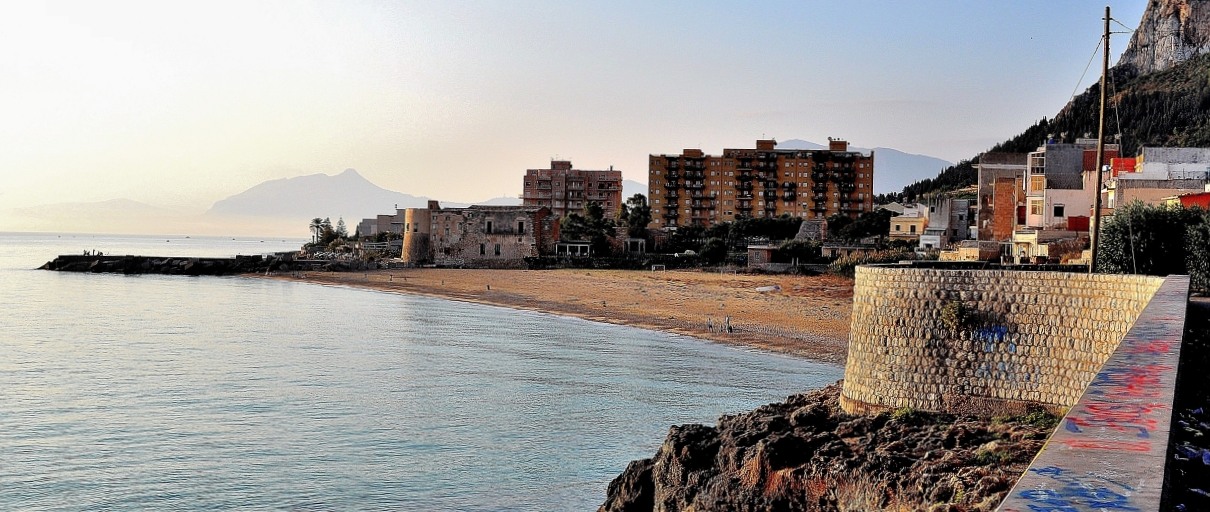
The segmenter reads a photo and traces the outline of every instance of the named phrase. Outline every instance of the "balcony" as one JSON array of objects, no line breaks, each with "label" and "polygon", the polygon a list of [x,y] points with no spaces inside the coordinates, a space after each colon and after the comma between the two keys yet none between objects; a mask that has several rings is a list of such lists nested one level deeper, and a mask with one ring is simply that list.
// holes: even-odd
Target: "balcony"
[{"label": "balcony", "polygon": [[796,199],[797,195],[797,193],[792,191],[785,191],[782,195],[783,200],[788,201],[792,201]]},{"label": "balcony", "polygon": [[752,193],[748,192],[749,193],[739,193],[737,196],[738,199],[745,200],[750,200],[754,197]]},{"label": "balcony", "polygon": [[696,170],[698,171],[690,170],[685,171],[685,178],[689,180],[701,180],[705,179],[705,175],[704,171]]},{"label": "balcony", "polygon": [[674,189],[670,190],[665,193],[665,197],[668,199],[678,199],[680,196],[678,191]]},{"label": "balcony", "polygon": [[689,189],[703,189],[705,186],[704,182],[698,181],[694,182],[687,182],[684,184],[684,188]]},{"label": "balcony", "polygon": [[666,173],[665,173],[664,177],[669,180],[675,180],[680,179],[681,175],[680,173],[674,170]]},{"label": "balcony", "polygon": [[676,181],[669,181],[664,183],[664,187],[667,189],[673,189],[680,188],[680,182]]}]

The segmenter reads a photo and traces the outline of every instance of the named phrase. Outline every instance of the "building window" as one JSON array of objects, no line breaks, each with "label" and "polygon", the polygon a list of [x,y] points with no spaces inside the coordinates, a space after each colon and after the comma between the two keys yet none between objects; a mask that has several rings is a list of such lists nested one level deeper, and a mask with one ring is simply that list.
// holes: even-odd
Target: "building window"
[{"label": "building window", "polygon": [[493,222],[489,219],[486,223],[486,233],[489,234],[493,233]]},{"label": "building window", "polygon": [[524,221],[518,221],[518,234],[524,234],[525,232],[525,225]]},{"label": "building window", "polygon": [[909,226],[909,233],[914,234],[916,233],[916,224],[915,226],[914,224]]},{"label": "building window", "polygon": [[496,256],[500,256],[501,254],[501,245],[499,244],[495,244],[494,249],[494,255]]},{"label": "building window", "polygon": [[902,231],[901,225],[897,224],[894,226],[894,230],[898,232],[901,231]]},{"label": "building window", "polygon": [[1030,215],[1043,215],[1043,205],[1041,201],[1030,201]]},{"label": "building window", "polygon": [[1057,204],[1053,206],[1053,217],[1065,217],[1065,205],[1061,204]]},{"label": "building window", "polygon": [[1030,192],[1042,192],[1045,188],[1045,175],[1035,175],[1030,177]]},{"label": "building window", "polygon": [[480,255],[486,255],[486,245],[481,243],[480,246]]}]

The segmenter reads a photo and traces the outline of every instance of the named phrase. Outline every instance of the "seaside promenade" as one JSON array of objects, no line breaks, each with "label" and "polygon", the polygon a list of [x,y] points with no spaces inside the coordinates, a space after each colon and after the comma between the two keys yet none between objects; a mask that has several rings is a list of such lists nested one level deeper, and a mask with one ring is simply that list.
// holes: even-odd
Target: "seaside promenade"
[{"label": "seaside promenade", "polygon": [[693,271],[662,272],[570,269],[552,270],[395,269],[364,272],[299,272],[274,275],[269,278],[331,285],[361,287],[389,292],[418,294],[464,301],[531,310],[676,333],[726,343],[755,347],[829,363],[844,364],[852,305],[852,281],[830,275],[810,276],[725,274]]}]

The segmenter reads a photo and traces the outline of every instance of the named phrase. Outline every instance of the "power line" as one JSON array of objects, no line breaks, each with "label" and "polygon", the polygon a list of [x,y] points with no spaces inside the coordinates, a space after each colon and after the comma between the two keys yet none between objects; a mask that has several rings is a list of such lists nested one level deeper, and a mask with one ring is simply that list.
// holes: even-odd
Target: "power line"
[{"label": "power line", "polygon": [[1089,61],[1074,89],[1069,100],[1070,104],[1075,98],[1079,90],[1080,86],[1085,78],[1090,67],[1102,45],[1102,41],[1099,39],[1097,44],[1093,51]]}]

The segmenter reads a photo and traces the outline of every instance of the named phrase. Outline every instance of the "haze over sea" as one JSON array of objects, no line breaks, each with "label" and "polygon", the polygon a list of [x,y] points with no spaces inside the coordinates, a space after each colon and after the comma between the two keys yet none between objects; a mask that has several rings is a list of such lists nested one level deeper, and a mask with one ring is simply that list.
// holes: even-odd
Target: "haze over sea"
[{"label": "haze over sea", "polygon": [[535,313],[422,297],[236,277],[210,278],[76,274],[31,270],[57,255],[99,250],[107,254],[226,256],[295,249],[303,240],[0,234],[0,481],[0,510],[198,509],[390,510],[593,510],[604,498],[605,485],[633,459],[652,456],[670,425],[714,420],[840,379],[842,368],[667,334]]}]

